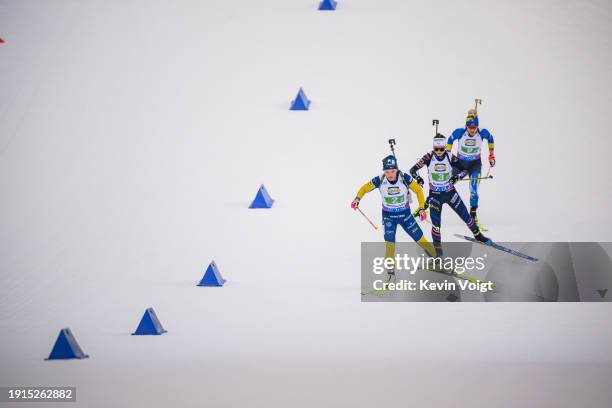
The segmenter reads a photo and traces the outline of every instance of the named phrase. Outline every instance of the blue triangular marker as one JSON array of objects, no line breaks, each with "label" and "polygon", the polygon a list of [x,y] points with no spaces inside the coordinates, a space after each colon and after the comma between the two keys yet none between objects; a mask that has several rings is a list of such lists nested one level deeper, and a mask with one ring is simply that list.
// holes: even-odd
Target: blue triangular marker
[{"label": "blue triangular marker", "polygon": [[306,96],[302,88],[300,88],[295,100],[292,101],[291,105],[290,110],[309,110],[309,106],[311,102]]},{"label": "blue triangular marker", "polygon": [[197,286],[207,286],[218,287],[222,286],[226,281],[221,275],[217,266],[213,260],[209,265],[203,277]]},{"label": "blue triangular marker", "polygon": [[249,208],[271,208],[275,200],[271,198],[264,185],[262,184],[259,189],[256,195]]},{"label": "blue triangular marker", "polygon": [[77,342],[69,328],[63,328],[60,332],[53,348],[47,360],[64,359],[79,359],[88,358],[89,356],[84,353]]},{"label": "blue triangular marker", "polygon": [[136,330],[132,335],[160,335],[167,332],[162,326],[153,309],[153,308],[146,309],[142,318]]},{"label": "blue triangular marker", "polygon": [[319,10],[335,10],[337,5],[337,2],[334,0],[323,0],[319,5]]}]

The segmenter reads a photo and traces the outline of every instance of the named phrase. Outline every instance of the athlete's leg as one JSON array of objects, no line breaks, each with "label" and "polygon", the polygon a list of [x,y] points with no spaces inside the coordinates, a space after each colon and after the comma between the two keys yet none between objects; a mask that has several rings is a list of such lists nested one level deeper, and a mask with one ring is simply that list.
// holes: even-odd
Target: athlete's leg
[{"label": "athlete's leg", "polygon": [[383,214],[384,238],[385,242],[389,242],[394,243],[396,242],[396,235],[397,223],[398,225],[397,219],[392,218],[388,213]]},{"label": "athlete's leg", "polygon": [[393,267],[386,272],[390,275],[394,274],[395,270],[395,247],[396,237],[397,221],[389,216],[383,213],[384,238],[385,240],[385,264],[388,263],[387,258],[391,258],[393,261]]},{"label": "athlete's leg", "polygon": [[435,256],[435,250],[433,246],[426,239],[420,227],[410,212],[407,212],[406,216],[402,219],[400,224],[406,232],[422,249],[426,251],[427,254],[431,256]]},{"label": "athlete's leg", "polygon": [[390,257],[393,261],[393,265],[394,267],[395,259],[395,242],[389,242],[385,241],[385,265],[388,261],[386,259]]},{"label": "athlete's leg", "polygon": [[440,229],[441,225],[441,217],[442,203],[439,199],[439,195],[434,196],[430,196],[429,202],[430,206],[430,214],[432,225],[432,239],[433,243],[441,241],[441,233]]},{"label": "athlete's leg", "polygon": [[480,175],[480,171],[472,171],[470,174],[470,207],[474,209],[478,209],[478,198],[479,200],[478,192],[478,188],[480,181],[479,179]]},{"label": "athlete's leg", "polygon": [[424,235],[422,235],[422,236],[417,242],[418,245],[430,256],[435,257],[437,253],[436,249],[435,248],[431,243],[427,241]]},{"label": "athlete's leg", "polygon": [[470,215],[465,205],[459,195],[457,191],[453,191],[450,199],[449,204],[457,214],[466,224],[471,231],[476,236],[480,234],[479,228]]},{"label": "athlete's leg", "polygon": [[478,207],[478,203],[479,199],[478,190],[480,182],[481,170],[482,165],[480,160],[476,160],[475,162],[471,163],[468,170],[470,175],[470,213],[477,223],[476,216],[476,211]]},{"label": "athlete's leg", "polygon": [[436,255],[442,257],[441,238],[441,214],[443,201],[440,199],[441,195],[439,194],[430,194],[428,201],[429,201],[430,215],[432,226],[431,234],[434,247],[436,250]]}]

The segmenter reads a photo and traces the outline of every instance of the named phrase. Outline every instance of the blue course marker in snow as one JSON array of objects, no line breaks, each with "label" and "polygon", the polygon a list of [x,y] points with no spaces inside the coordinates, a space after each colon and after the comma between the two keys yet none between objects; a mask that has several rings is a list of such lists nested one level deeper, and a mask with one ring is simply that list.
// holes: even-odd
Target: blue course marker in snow
[{"label": "blue course marker in snow", "polygon": [[271,208],[274,202],[275,201],[271,198],[264,185],[262,184],[259,189],[254,199],[248,208],[254,209],[259,208]]},{"label": "blue course marker in snow", "polygon": [[84,353],[74,337],[70,329],[68,328],[63,328],[60,332],[53,348],[47,360],[66,359],[79,359],[88,358],[89,356]]},{"label": "blue course marker in snow", "polygon": [[146,309],[142,318],[136,330],[132,335],[160,335],[167,332],[162,326],[152,307],[147,309]]},{"label": "blue course marker in snow", "polygon": [[218,287],[223,286],[226,281],[221,275],[217,266],[213,260],[209,265],[203,277],[197,286],[214,287]]},{"label": "blue course marker in snow", "polygon": [[337,2],[334,0],[324,0],[320,2],[318,10],[335,10],[337,5]]},{"label": "blue course marker in snow", "polygon": [[296,97],[291,103],[290,110],[309,110],[309,106],[311,102],[306,96],[301,86]]}]

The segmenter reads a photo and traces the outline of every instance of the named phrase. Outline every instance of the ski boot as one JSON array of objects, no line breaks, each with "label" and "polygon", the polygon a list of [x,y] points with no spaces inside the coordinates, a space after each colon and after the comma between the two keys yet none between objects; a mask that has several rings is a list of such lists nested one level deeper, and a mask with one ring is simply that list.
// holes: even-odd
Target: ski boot
[{"label": "ski boot", "polygon": [[469,213],[475,224],[478,225],[477,208],[478,207],[470,207],[470,209]]},{"label": "ski boot", "polygon": [[476,240],[485,244],[491,244],[492,242],[492,240],[484,235],[482,232],[479,231],[473,235]]},{"label": "ski boot", "polygon": [[433,244],[434,248],[436,252],[436,258],[443,258],[443,254],[442,243],[440,242],[434,241]]},{"label": "ski boot", "polygon": [[390,283],[392,280],[394,284],[396,282],[396,278],[395,269],[388,269],[386,270],[387,274],[387,283]]},{"label": "ski boot", "polygon": [[478,226],[478,228],[482,231],[488,231],[488,229],[483,225],[479,222],[477,214],[477,207],[471,207],[469,213],[473,220],[474,224]]}]

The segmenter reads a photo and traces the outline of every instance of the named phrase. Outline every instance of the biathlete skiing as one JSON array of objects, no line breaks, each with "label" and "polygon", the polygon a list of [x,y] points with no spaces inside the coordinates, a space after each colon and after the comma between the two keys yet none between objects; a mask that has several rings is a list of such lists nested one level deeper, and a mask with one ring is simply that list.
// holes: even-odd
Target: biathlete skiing
[{"label": "biathlete skiing", "polygon": [[[383,175],[375,177],[360,188],[351,204],[351,208],[357,210],[361,199],[367,193],[377,189],[381,192],[382,204],[382,217],[384,228],[385,252],[385,258],[395,258],[396,227],[400,225],[411,238],[430,256],[434,257],[436,252],[431,243],[427,241],[420,227],[411,213],[409,202],[409,189],[416,193],[420,209],[419,216],[424,220],[426,216],[424,207],[425,203],[422,187],[410,176],[398,169],[397,161],[395,155],[389,155],[383,159]],[[395,274],[395,268],[386,270],[390,280]]]},{"label": "biathlete skiing", "polygon": [[[478,189],[481,177],[481,148],[483,141],[487,141],[489,154],[488,158],[490,167],[495,167],[494,139],[492,134],[486,129],[480,129],[477,109],[469,109],[466,119],[465,127],[456,129],[448,139],[446,149],[450,153],[455,140],[458,144],[457,156],[459,160],[459,165],[461,169],[466,171],[470,178],[470,215],[476,224],[478,225],[477,209],[479,200]],[[481,103],[481,99],[476,99],[476,106]]]},{"label": "biathlete skiing", "polygon": [[[418,174],[418,170],[424,167],[428,168],[429,188],[429,194],[428,201],[432,226],[432,240],[438,257],[442,257],[441,232],[441,220],[442,206],[447,203],[468,226],[477,241],[488,244],[493,241],[483,235],[478,226],[468,212],[466,207],[453,185],[467,174],[467,170],[460,167],[459,159],[455,156],[448,153],[446,149],[446,138],[438,132],[433,140],[433,151],[427,153],[409,170],[415,184],[423,185],[424,181]],[[422,211],[423,203],[419,201]]]}]

